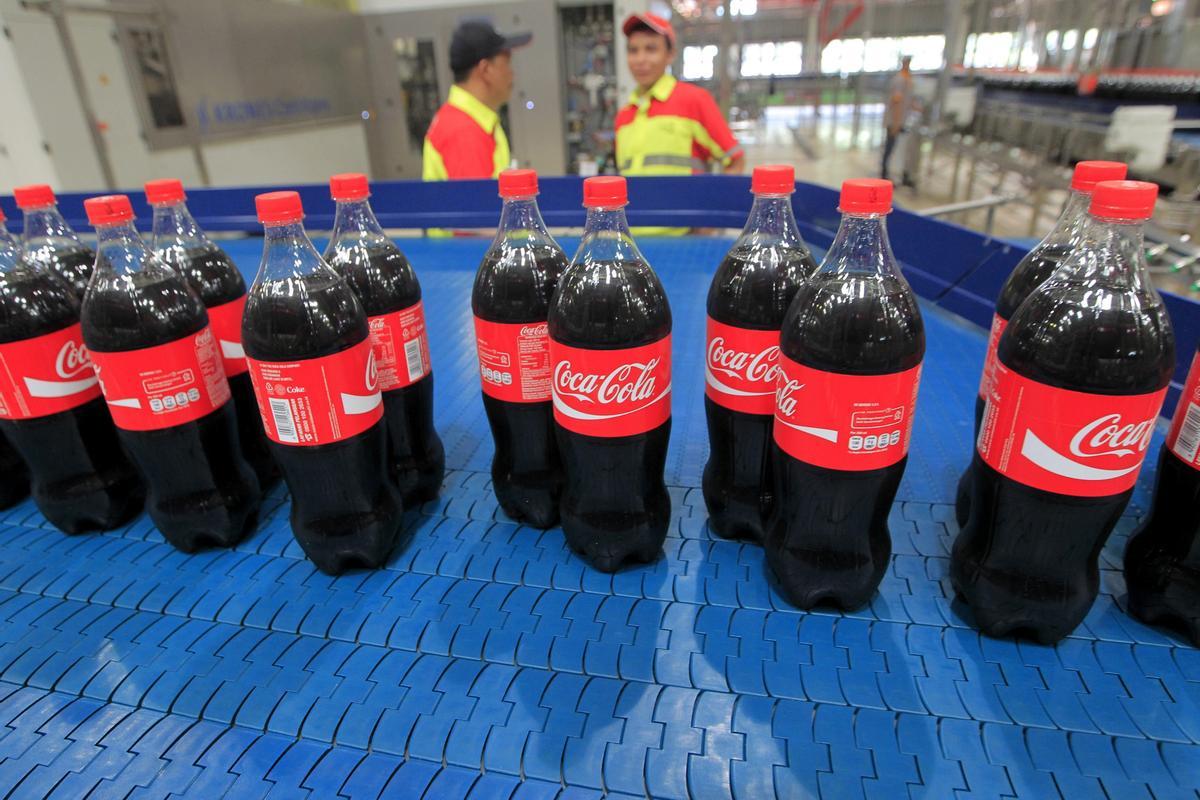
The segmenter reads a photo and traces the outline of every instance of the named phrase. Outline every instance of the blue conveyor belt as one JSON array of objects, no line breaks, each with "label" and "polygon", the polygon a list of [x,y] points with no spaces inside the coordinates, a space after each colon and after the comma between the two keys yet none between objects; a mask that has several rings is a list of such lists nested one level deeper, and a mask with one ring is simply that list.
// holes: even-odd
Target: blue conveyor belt
[{"label": "blue conveyor belt", "polygon": [[[498,509],[489,485],[490,439],[479,395],[469,305],[473,273],[487,243],[479,240],[402,241],[422,279],[436,384],[437,418],[450,470],[440,499],[409,515],[413,541],[382,570],[329,578],[305,561],[287,526],[288,500],[281,487],[266,501],[261,528],[235,550],[185,555],[169,547],[145,517],[121,531],[69,538],[50,528],[29,501],[3,514],[0,535],[0,796],[35,797],[463,797],[481,798],[696,797],[1197,797],[1200,780],[1200,651],[1124,615],[1120,553],[1137,516],[1145,512],[1153,469],[1146,469],[1129,511],[1102,557],[1102,593],[1083,625],[1057,648],[980,637],[953,596],[947,576],[954,484],[970,452],[972,405],[985,343],[983,331],[924,303],[928,343],[912,452],[891,520],[895,555],[877,598],[859,613],[797,613],[767,586],[760,549],[712,537],[698,486],[707,450],[702,402],[704,294],[729,240],[687,238],[641,242],[669,291],[675,322],[673,435],[667,469],[675,517],[662,560],[611,576],[589,569],[568,551],[559,529],[543,532],[510,523]],[[260,243],[246,239],[228,247],[248,274],[257,264]]]}]

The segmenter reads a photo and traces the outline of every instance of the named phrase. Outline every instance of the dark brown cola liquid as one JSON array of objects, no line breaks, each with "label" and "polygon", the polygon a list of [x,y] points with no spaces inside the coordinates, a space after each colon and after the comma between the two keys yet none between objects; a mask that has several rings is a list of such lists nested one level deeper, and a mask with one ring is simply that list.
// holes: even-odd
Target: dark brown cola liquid
[{"label": "dark brown cola liquid", "polygon": [[[561,522],[568,545],[598,569],[611,573],[627,562],[647,562],[659,557],[670,521],[670,500],[663,478],[671,425],[669,420],[638,436],[598,437],[575,433],[556,424],[556,436],[566,478],[560,505]],[[575,264],[565,272],[551,306],[548,329],[553,340],[572,347],[602,350],[632,348],[657,342],[671,333],[672,319],[666,296],[654,271],[645,262],[626,260]]]},{"label": "dark brown cola liquid", "polygon": [[[560,496],[563,482],[561,462],[555,437],[552,402],[505,402],[481,392],[495,447],[491,471],[494,490],[501,508],[510,518],[541,528],[549,528],[558,523]],[[562,251],[552,247],[518,247],[502,245],[486,254],[477,274],[472,295],[472,309],[475,316],[491,322],[517,324],[546,322],[552,295],[568,262]]]},{"label": "dark brown cola liquid", "polygon": [[[102,396],[69,410],[30,419],[0,420],[0,450],[6,450],[5,436],[12,444],[11,457],[21,469],[11,473],[9,465],[0,463],[4,484],[9,485],[10,478],[25,475],[25,467],[15,458],[18,451],[28,468],[28,478],[36,504],[46,519],[59,529],[70,534],[115,528],[140,513],[146,491],[125,454]],[[0,343],[20,341],[52,333],[79,322],[79,301],[64,283],[48,272],[22,264],[6,273],[0,273]]]},{"label": "dark brown cola liquid", "polygon": [[[771,454],[773,414],[751,414],[727,409],[705,395],[704,401],[710,452],[703,474],[702,487],[712,530],[724,538],[739,538],[761,543],[765,535],[765,519],[773,504],[773,467]],[[767,250],[748,248],[728,254],[717,270],[707,297],[707,316],[723,324],[754,330],[778,330],[799,286],[815,272],[817,265],[808,249],[774,248]]]},{"label": "dark brown cola liquid", "polygon": [[[438,496],[445,471],[444,447],[433,425],[434,380],[431,371],[410,386],[383,392],[385,415],[389,437],[389,466],[404,498],[405,508],[413,508]],[[421,300],[421,290],[416,275],[404,254],[389,239],[369,240],[369,244],[357,245],[352,236],[330,243],[324,257],[334,270],[344,277],[360,300],[368,318],[408,308]]]}]

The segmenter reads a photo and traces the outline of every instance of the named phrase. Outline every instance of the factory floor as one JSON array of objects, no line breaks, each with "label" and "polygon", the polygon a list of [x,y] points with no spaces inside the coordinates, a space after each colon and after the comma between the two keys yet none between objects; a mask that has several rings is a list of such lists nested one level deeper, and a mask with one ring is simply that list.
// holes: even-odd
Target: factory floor
[{"label": "factory floor", "polygon": [[[760,164],[789,163],[796,167],[797,179],[835,187],[848,178],[879,175],[883,142],[882,105],[864,105],[856,133],[852,105],[826,106],[816,115],[812,106],[780,106],[767,108],[759,120],[734,124],[734,130],[745,150],[747,171]],[[962,164],[956,193],[953,186],[954,154],[927,144],[919,157],[913,186],[897,185],[896,204],[917,211],[967,200],[968,162]],[[1070,172],[1060,167],[1063,190],[1046,191],[1038,212],[1025,202],[1010,202],[993,208],[990,232],[997,236],[1030,245],[1048,232],[1063,207]],[[1016,172],[1001,174],[982,166],[968,197],[982,198],[993,194],[1031,199],[1033,191]],[[1152,262],[1157,287],[1193,297],[1191,275],[1157,270]],[[938,216],[979,231],[986,231],[988,210],[980,209]],[[898,181],[903,171],[902,145],[898,146],[891,165],[892,178]]]}]

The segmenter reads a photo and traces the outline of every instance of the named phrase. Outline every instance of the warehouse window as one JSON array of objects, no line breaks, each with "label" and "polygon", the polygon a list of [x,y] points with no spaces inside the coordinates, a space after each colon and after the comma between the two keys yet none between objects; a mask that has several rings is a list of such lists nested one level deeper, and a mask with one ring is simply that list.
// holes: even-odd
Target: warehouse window
[{"label": "warehouse window", "polygon": [[748,43],[743,48],[741,63],[741,78],[778,76],[792,76],[801,74],[803,70],[802,45],[799,41]]},{"label": "warehouse window", "polygon": [[1003,68],[1009,66],[1014,34],[1010,32],[990,32],[992,33],[972,34],[968,36],[966,47],[966,62],[965,66],[981,68]]},{"label": "warehouse window", "polygon": [[889,37],[872,38],[866,43],[861,39],[844,39],[831,41],[822,51],[821,72],[828,74],[852,74],[860,72],[888,72],[898,69],[902,56],[912,56],[912,69],[921,71],[941,68],[945,43],[944,35]]},{"label": "warehouse window", "polygon": [[714,64],[718,49],[716,45],[705,45],[703,46],[684,46],[683,51],[683,61],[682,76],[685,81],[707,80],[714,77]]}]

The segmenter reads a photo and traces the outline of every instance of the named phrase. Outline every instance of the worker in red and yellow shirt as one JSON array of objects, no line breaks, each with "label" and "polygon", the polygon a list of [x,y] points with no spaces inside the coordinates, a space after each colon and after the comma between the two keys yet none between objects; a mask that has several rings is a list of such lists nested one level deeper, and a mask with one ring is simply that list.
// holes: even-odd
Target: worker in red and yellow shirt
[{"label": "worker in red and yellow shirt", "polygon": [[684,175],[708,171],[709,162],[719,162],[724,172],[741,172],[744,159],[741,148],[713,97],[703,88],[678,81],[666,72],[675,55],[676,37],[671,23],[657,14],[632,14],[624,21],[622,29],[627,39],[627,61],[637,86],[628,103],[616,116],[616,162],[623,175]]},{"label": "worker in red and yellow shirt", "polygon": [[423,180],[474,179],[494,178],[510,166],[511,158],[507,136],[500,123],[498,111],[509,100],[513,87],[514,79],[510,51],[531,41],[530,33],[502,36],[485,20],[469,20],[461,23],[453,33],[449,53],[454,80],[447,101],[436,113],[424,140],[423,157]]}]

